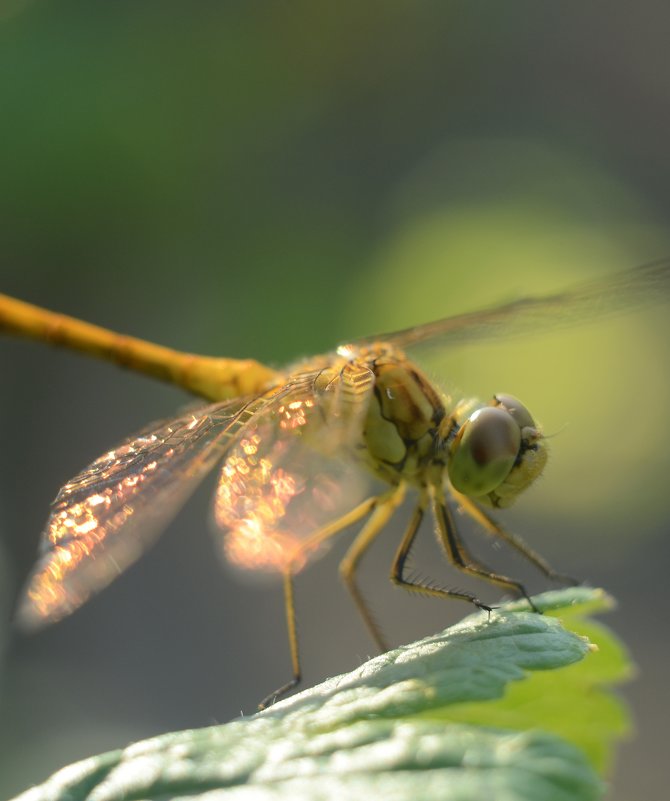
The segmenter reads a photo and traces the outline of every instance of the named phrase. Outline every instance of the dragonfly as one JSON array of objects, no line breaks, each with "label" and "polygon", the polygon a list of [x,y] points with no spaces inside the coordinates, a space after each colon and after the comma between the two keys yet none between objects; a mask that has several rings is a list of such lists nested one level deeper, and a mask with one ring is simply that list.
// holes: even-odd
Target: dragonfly
[{"label": "dragonfly", "polygon": [[510,506],[541,475],[548,456],[548,441],[529,410],[513,394],[495,393],[488,401],[452,396],[432,382],[419,365],[420,355],[436,345],[443,351],[472,342],[535,334],[635,309],[667,297],[670,284],[670,260],[662,260],[582,283],[557,294],[520,299],[497,307],[450,317],[385,335],[345,343],[332,352],[276,370],[254,361],[193,355],[120,334],[0,294],[0,331],[77,351],[177,385],[203,400],[203,405],[180,412],[174,419],[153,423],[99,457],[58,491],[42,533],[38,558],[17,605],[16,620],[21,629],[34,630],[69,615],[133,564],[153,543],[199,483],[218,465],[213,511],[217,543],[230,563],[241,568],[276,573],[282,579],[292,678],[262,700],[262,709],[296,687],[301,679],[293,579],[335,536],[358,523],[359,529],[339,565],[339,574],[378,650],[389,646],[358,585],[357,570],[363,557],[403,503],[411,497],[411,513],[390,567],[391,582],[407,591],[443,599],[459,599],[489,612],[494,609],[473,593],[410,574],[408,566],[412,548],[427,515],[445,556],[458,570],[523,597],[537,611],[523,583],[490,568],[472,554],[460,534],[455,512],[464,513],[486,532],[516,550],[549,579],[569,584],[575,581],[559,573],[519,537],[501,526],[490,511]]}]

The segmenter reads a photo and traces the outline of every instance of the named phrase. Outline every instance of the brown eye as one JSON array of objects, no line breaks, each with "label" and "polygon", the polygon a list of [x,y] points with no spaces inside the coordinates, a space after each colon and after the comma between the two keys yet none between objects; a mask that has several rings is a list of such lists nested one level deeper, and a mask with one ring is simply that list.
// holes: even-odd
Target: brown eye
[{"label": "brown eye", "polygon": [[484,495],[496,489],[508,476],[518,456],[521,444],[521,429],[516,420],[506,408],[500,406],[480,408],[472,414],[462,426],[451,447],[448,469],[449,478],[454,488],[462,493],[473,496]]},{"label": "brown eye", "polygon": [[494,396],[494,402],[497,408],[503,408],[511,415],[521,429],[528,427],[535,427],[535,423],[529,411],[515,396],[509,394],[499,393]]}]

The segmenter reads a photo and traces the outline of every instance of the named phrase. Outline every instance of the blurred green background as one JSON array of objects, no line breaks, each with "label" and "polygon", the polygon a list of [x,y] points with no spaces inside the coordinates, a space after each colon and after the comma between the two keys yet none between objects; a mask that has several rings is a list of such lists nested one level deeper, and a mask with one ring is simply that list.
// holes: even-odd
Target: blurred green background
[{"label": "blurred green background", "polygon": [[[662,2],[338,2],[50,2],[5,2],[0,5],[0,291],[104,325],[190,351],[288,362],[346,340],[565,286],[669,254],[670,119],[669,6]],[[426,366],[445,388],[485,396],[500,390],[520,395],[552,435],[552,457],[542,482],[501,518],[564,571],[606,587],[622,604],[608,621],[628,643],[640,673],[626,692],[634,711],[638,735],[621,751],[610,799],[662,797],[666,784],[668,568],[668,304],[663,306],[565,332],[445,352]],[[239,581],[216,560],[207,522],[213,476],[179,516],[150,555],[70,619],[29,639],[6,629],[0,705],[0,796],[9,797],[68,762],[166,730],[205,725],[253,711],[259,698],[287,677],[289,663],[279,589]],[[176,389],[37,344],[1,339],[0,344],[0,530],[3,619],[31,563],[50,500],[65,480],[110,446],[151,419],[168,416],[188,400]],[[373,651],[335,573],[347,537],[300,579],[297,599],[306,684],[355,666]],[[405,642],[454,622],[469,609],[408,598],[391,588],[386,577],[398,530],[380,542],[363,569],[366,590],[393,643]],[[539,590],[547,584],[504,553],[494,557]],[[415,559],[435,570],[434,547],[427,536]],[[464,584],[446,568],[444,581]]]}]

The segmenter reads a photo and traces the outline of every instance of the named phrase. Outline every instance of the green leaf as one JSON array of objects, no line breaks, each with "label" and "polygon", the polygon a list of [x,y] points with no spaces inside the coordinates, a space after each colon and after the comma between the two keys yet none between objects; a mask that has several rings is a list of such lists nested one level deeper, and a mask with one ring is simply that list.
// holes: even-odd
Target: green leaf
[{"label": "green leaf", "polygon": [[256,715],[216,727],[161,736],[63,769],[41,785],[21,795],[17,801],[118,801],[201,798],[211,801],[282,799],[416,799],[442,801],[493,798],[497,801],[577,801],[601,798],[604,786],[596,771],[608,763],[613,741],[625,731],[626,713],[603,686],[622,680],[630,673],[622,649],[604,628],[583,621],[583,614],[607,608],[611,602],[602,591],[573,587],[533,599],[545,615],[532,614],[521,601],[509,604],[491,614],[474,614],[445,632],[374,658],[351,673],[333,678]]},{"label": "green leaf", "polygon": [[[536,604],[545,615],[558,616],[567,629],[588,639],[594,645],[589,658],[575,663],[558,672],[530,674],[526,681],[511,685],[503,697],[486,706],[466,703],[452,705],[444,714],[450,720],[511,729],[527,729],[535,727],[554,733],[578,746],[598,772],[606,775],[610,770],[616,744],[631,728],[628,711],[622,702],[607,689],[610,685],[624,682],[632,676],[632,667],[625,649],[606,627],[591,620],[584,619],[584,615],[613,608],[613,600],[603,592],[585,588],[575,588],[567,591],[549,592],[535,599]],[[524,609],[524,602],[514,602],[505,607],[510,611]],[[565,602],[568,595],[573,599],[568,607]]]}]

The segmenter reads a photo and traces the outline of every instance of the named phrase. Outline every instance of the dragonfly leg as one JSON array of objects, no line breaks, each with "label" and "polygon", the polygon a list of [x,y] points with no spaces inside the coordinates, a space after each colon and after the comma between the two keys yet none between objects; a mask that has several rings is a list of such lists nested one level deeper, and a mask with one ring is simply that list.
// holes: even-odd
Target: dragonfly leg
[{"label": "dragonfly leg", "polygon": [[434,512],[437,523],[437,532],[438,540],[443,547],[449,559],[456,568],[467,574],[481,578],[498,585],[512,589],[519,595],[527,600],[533,611],[539,612],[523,585],[519,582],[511,578],[493,571],[472,556],[465,546],[460,537],[450,509],[442,498],[433,498]]},{"label": "dragonfly leg", "polygon": [[367,603],[361,593],[356,580],[356,572],[361,559],[369,547],[386,525],[404,499],[406,489],[405,485],[401,483],[388,493],[376,499],[374,511],[353,542],[342,560],[339,567],[340,577],[351,595],[358,611],[372,639],[380,652],[388,651],[389,647]]},{"label": "dragonfly leg", "polygon": [[425,498],[422,498],[416,508],[395,555],[391,570],[391,582],[411,592],[433,597],[463,600],[472,603],[479,608],[490,612],[493,608],[486,605],[473,594],[465,591],[449,589],[435,585],[426,580],[410,580],[405,574],[407,560],[421,523],[425,509]]},{"label": "dragonfly leg", "polygon": [[452,489],[452,493],[455,499],[464,512],[485,529],[488,533],[501,539],[519,552],[532,564],[550,579],[568,585],[580,585],[580,581],[569,576],[557,572],[550,566],[548,562],[518,537],[504,529],[472,500],[468,497]]},{"label": "dragonfly leg", "polygon": [[262,710],[275,703],[277,699],[284,695],[298,685],[301,679],[301,671],[297,636],[293,580],[293,574],[289,569],[284,575],[283,587],[290,653],[293,673],[292,679],[269,694],[259,703],[258,708]]},{"label": "dragonfly leg", "polygon": [[[259,709],[263,710],[274,703],[281,697],[297,686],[301,679],[301,673],[297,632],[293,585],[294,575],[294,568],[290,565],[284,574],[284,596],[289,645],[293,674],[292,679],[266,696],[259,704]],[[375,506],[378,502],[378,498],[374,496],[367,499],[349,512],[331,523],[324,526],[304,541],[304,552],[309,552],[325,541],[366,516]]]}]

